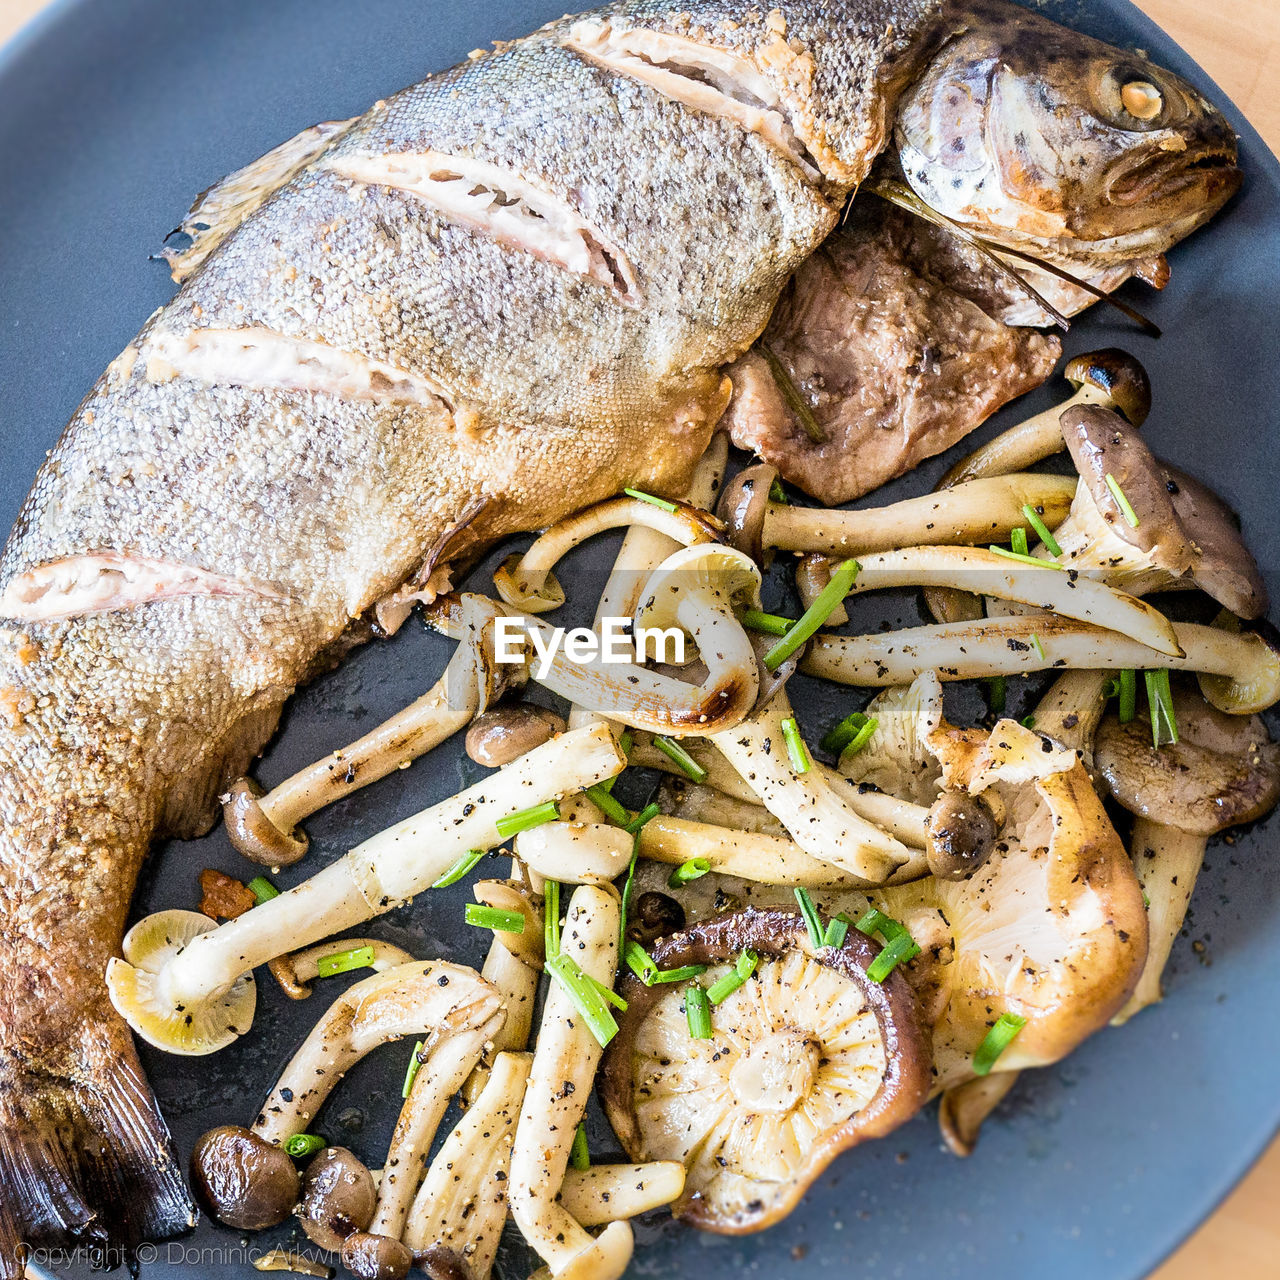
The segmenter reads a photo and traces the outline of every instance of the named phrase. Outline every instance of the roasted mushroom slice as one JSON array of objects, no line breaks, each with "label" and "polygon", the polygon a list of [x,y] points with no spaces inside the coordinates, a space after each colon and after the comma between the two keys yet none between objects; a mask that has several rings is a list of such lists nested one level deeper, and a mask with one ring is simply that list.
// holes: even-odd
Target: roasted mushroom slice
[{"label": "roasted mushroom slice", "polygon": [[910,987],[897,970],[880,984],[866,977],[879,949],[868,937],[851,929],[840,947],[812,948],[802,917],[784,910],[748,910],[703,921],[654,945],[653,958],[663,970],[685,965],[710,966],[698,983],[711,984],[735,971],[735,963],[748,949],[759,957],[754,974],[710,1009],[710,1037],[692,1038],[686,1008],[691,984],[646,986],[629,976],[622,990],[629,1006],[604,1061],[599,1093],[615,1130],[632,1160],[680,1160],[686,1167],[685,1188],[673,1206],[674,1215],[712,1232],[737,1234],[760,1230],[784,1217],[836,1154],[861,1141],[886,1134],[917,1112],[929,1092],[929,1052]]}]

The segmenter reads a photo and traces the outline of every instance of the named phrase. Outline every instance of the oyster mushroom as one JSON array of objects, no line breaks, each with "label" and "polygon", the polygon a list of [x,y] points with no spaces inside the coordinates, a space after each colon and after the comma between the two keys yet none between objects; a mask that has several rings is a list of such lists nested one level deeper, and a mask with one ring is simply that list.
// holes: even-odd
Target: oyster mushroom
[{"label": "oyster mushroom", "polygon": [[227,832],[233,847],[252,861],[274,867],[294,864],[306,853],[309,839],[296,825],[314,812],[386,776],[433,749],[495,700],[511,681],[523,680],[523,667],[497,664],[494,653],[494,622],[503,611],[482,596],[467,595],[456,630],[460,642],[443,675],[428,692],[369,733],[291,776],[266,794],[250,777],[237,780],[222,799]]},{"label": "oyster mushroom", "polygon": [[709,919],[655,944],[653,959],[663,969],[692,964],[711,966],[703,978],[713,982],[730,971],[743,950],[754,950],[760,960],[752,977],[712,1008],[710,1038],[691,1038],[685,1011],[688,985],[645,985],[627,974],[622,992],[629,1005],[604,1061],[599,1090],[609,1119],[629,1156],[636,1160],[679,1160],[687,1167],[684,1190],[673,1206],[673,1214],[709,1231],[736,1234],[762,1229],[784,1217],[835,1155],[858,1142],[886,1134],[917,1112],[928,1094],[930,1053],[909,986],[901,971],[876,984],[865,975],[878,950],[869,938],[851,929],[840,947],[812,948],[802,918],[790,912],[749,910]]},{"label": "oyster mushroom", "polygon": [[[597,726],[566,733],[454,796],[375,835],[298,886],[258,906],[238,918],[192,938],[183,949],[164,955],[149,973],[126,959],[112,958],[105,975],[112,1003],[130,1025],[159,1035],[189,1015],[199,1020],[210,1001],[216,1010],[244,973],[271,959],[357,925],[408,900],[437,881],[470,850],[495,848],[504,838],[495,823],[525,809],[569,795],[617,774],[626,763],[608,729]],[[248,1029],[250,1018],[243,1016],[225,1030],[230,1039]],[[211,1052],[230,1042],[225,1037],[208,1047],[185,1052]],[[172,1040],[181,1045],[183,1037],[174,1030]]]},{"label": "oyster mushroom", "polygon": [[566,596],[552,570],[562,557],[589,537],[615,528],[645,527],[684,547],[721,540],[721,523],[706,511],[682,501],[661,506],[638,497],[616,497],[579,511],[549,528],[523,553],[508,558],[494,575],[494,582],[503,603],[536,615],[563,606]]},{"label": "oyster mushroom", "polygon": [[944,1091],[939,1102],[939,1129],[945,1143],[952,1154],[962,1157],[970,1156],[976,1147],[982,1125],[1013,1088],[1021,1073],[1017,1071],[1005,1071],[974,1078]]},{"label": "oyster mushroom", "polygon": [[432,1046],[445,1044],[453,1037],[469,1038],[476,1030],[502,1020],[501,997],[472,970],[446,962],[414,962],[369,976],[349,988],[331,1005],[283,1071],[251,1127],[225,1126],[207,1132],[196,1145],[192,1160],[193,1182],[215,1216],[229,1225],[251,1230],[282,1222],[298,1201],[299,1183],[283,1145],[303,1131],[343,1074],[374,1047],[412,1033],[430,1033]]},{"label": "oyster mushroom", "polygon": [[1280,651],[1262,633],[1237,631],[1224,625],[1172,624],[1183,657],[1163,655],[1125,636],[1070,619],[1041,615],[985,619],[973,622],[940,624],[861,636],[816,635],[800,670],[853,686],[872,687],[907,684],[924,672],[935,671],[943,681],[1026,674],[1034,671],[1064,669],[1168,669],[1196,672],[1207,700],[1228,714],[1252,715],[1280,701]]},{"label": "oyster mushroom", "polygon": [[1095,745],[1096,768],[1113,798],[1135,815],[1130,853],[1147,898],[1150,939],[1147,961],[1133,996],[1115,1019],[1120,1023],[1161,998],[1161,976],[1174,941],[1181,928],[1209,837],[1230,827],[1259,819],[1280,800],[1280,747],[1271,742],[1261,718],[1224,715],[1187,690],[1177,689],[1173,695],[1178,741],[1154,747],[1149,723],[1139,718],[1125,724],[1109,715],[1098,730]]},{"label": "oyster mushroom", "polygon": [[743,470],[724,490],[718,508],[731,544],[758,559],[768,549],[832,555],[840,557],[928,544],[941,545],[1004,542],[1014,528],[1025,525],[1024,505],[1042,510],[1046,525],[1053,530],[1067,516],[1076,485],[1067,477],[1029,473],[977,479],[937,493],[911,498],[884,507],[849,510],[807,507],[770,501],[768,495],[777,470],[765,464]]}]

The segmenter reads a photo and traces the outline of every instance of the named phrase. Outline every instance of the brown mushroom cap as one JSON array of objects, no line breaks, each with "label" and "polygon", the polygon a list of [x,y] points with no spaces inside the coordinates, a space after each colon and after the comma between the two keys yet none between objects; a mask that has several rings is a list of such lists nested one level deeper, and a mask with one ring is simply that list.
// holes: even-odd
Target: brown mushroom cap
[{"label": "brown mushroom cap", "polygon": [[638,896],[630,912],[626,931],[628,939],[636,941],[646,948],[660,937],[676,932],[684,927],[686,919],[684,908],[673,896],[657,891],[647,891]]},{"label": "brown mushroom cap", "polygon": [[192,1154],[192,1181],[197,1192],[220,1221],[237,1229],[255,1230],[277,1225],[288,1217],[299,1199],[299,1176],[292,1160],[282,1148],[274,1145],[243,1126],[227,1125],[208,1130],[198,1141]]},{"label": "brown mushroom cap", "polygon": [[342,1247],[341,1254],[342,1265],[360,1280],[405,1280],[413,1261],[412,1252],[400,1241],[384,1235],[365,1232],[356,1232],[348,1236]]},{"label": "brown mushroom cap", "polygon": [[465,739],[465,748],[468,756],[477,763],[492,768],[500,767],[566,731],[566,721],[552,710],[530,703],[520,702],[496,707],[479,715],[468,729]]},{"label": "brown mushroom cap", "polygon": [[308,1166],[303,1175],[301,1202],[298,1207],[298,1215],[304,1232],[313,1243],[330,1252],[339,1252],[345,1240],[353,1231],[366,1231],[375,1213],[377,1192],[370,1171],[348,1148],[330,1147],[321,1151]]},{"label": "brown mushroom cap", "polygon": [[1135,357],[1118,348],[1107,348],[1073,357],[1064,368],[1063,374],[1077,389],[1087,382],[1107,394],[1117,409],[1135,426],[1141,426],[1148,416],[1151,406],[1151,386],[1146,370]]},{"label": "brown mushroom cap", "polygon": [[1095,742],[1095,766],[1115,799],[1129,811],[1158,824],[1173,827],[1190,834],[1208,836],[1234,825],[1258,819],[1280,800],[1280,747],[1270,741],[1261,718],[1226,715],[1180,687],[1174,693],[1174,709],[1180,741],[1154,749],[1149,721],[1140,716],[1125,725],[1111,715],[1099,727]]},{"label": "brown mushroom cap", "polygon": [[986,863],[993,849],[998,831],[998,823],[990,805],[981,797],[970,796],[965,791],[943,791],[931,809],[928,820],[928,843],[926,851],[929,868],[935,877],[952,880],[965,880]]},{"label": "brown mushroom cap", "polygon": [[[758,1230],[784,1217],[836,1154],[865,1139],[883,1136],[919,1111],[929,1091],[929,1049],[912,991],[899,969],[877,984],[865,976],[880,947],[851,928],[842,946],[812,949],[801,917],[788,911],[749,909],[704,920],[653,945],[653,959],[662,970],[695,963],[714,967],[705,982],[749,948],[760,956],[752,979],[714,1008],[712,1040],[693,1040],[679,1025],[685,987],[662,984],[651,987],[626,974],[620,991],[629,1004],[602,1064],[600,1096],[613,1126],[631,1160],[687,1159],[688,1181],[672,1212],[704,1229],[731,1235]],[[670,1023],[681,1061],[644,1046]]]},{"label": "brown mushroom cap", "polygon": [[724,488],[719,499],[716,513],[726,526],[726,538],[730,545],[760,562],[763,552],[763,530],[771,488],[778,475],[777,469],[770,464],[762,463],[741,470]]},{"label": "brown mushroom cap", "polygon": [[472,1280],[471,1272],[465,1260],[455,1251],[438,1243],[427,1248],[414,1258],[416,1263],[430,1280]]},{"label": "brown mushroom cap", "polygon": [[262,809],[259,799],[265,792],[252,778],[241,778],[234,782],[221,800],[227,832],[233,846],[245,857],[261,865],[272,867],[288,866],[300,860],[308,850],[310,840],[303,831],[282,832]]}]

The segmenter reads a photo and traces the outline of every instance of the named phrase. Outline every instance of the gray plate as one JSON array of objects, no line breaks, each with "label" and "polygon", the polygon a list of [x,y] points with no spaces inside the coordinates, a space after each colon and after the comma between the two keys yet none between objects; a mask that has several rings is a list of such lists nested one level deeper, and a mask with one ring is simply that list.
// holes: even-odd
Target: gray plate
[{"label": "gray plate", "polygon": [[[965,1165],[940,1150],[933,1108],[891,1138],[840,1159],[787,1222],[762,1235],[731,1241],[658,1224],[641,1228],[636,1276],[865,1276],[967,1280],[1132,1280],[1147,1273],[1229,1191],[1280,1121],[1273,1065],[1280,1057],[1280,880],[1267,863],[1276,839],[1269,824],[1211,849],[1187,935],[1174,950],[1168,1000],[1121,1031],[1100,1035],[1059,1067],[1026,1076]],[[163,266],[146,261],[197,190],[314,120],[343,116],[496,38],[517,36],[563,11],[563,0],[477,0],[457,6],[411,0],[62,0],[11,46],[0,64],[0,437],[0,528],[11,522],[39,461],[93,380],[172,290]],[[1276,353],[1280,286],[1280,168],[1253,131],[1227,106],[1242,136],[1246,191],[1209,231],[1172,253],[1173,281],[1165,296],[1140,298],[1167,335],[1153,343],[1099,311],[1072,329],[1069,351],[1121,341],[1149,365],[1158,406],[1146,431],[1161,452],[1211,482],[1244,513],[1247,534],[1275,587],[1280,531],[1274,516],[1280,387],[1267,365]],[[297,698],[258,775],[267,785],[360,733],[417,695],[444,666],[448,647],[412,622],[395,641],[371,646]],[[199,1061],[143,1053],[183,1153],[208,1125],[246,1120],[326,999],[293,1005],[264,980],[254,1032],[225,1053]],[[360,839],[454,790],[478,772],[453,745],[311,821],[314,854],[279,881],[291,884]],[[378,1165],[397,1109],[407,1046],[375,1053],[341,1085],[316,1127]],[[463,885],[385,917],[373,928],[418,953],[480,962],[484,938],[461,925]],[[201,867],[247,873],[218,829],[205,840],[158,849],[139,892],[138,912],[194,904]],[[1112,42],[1140,46],[1228,105],[1184,54],[1124,0],[1067,1],[1046,11]],[[250,1250],[266,1246],[204,1221],[190,1240],[158,1247],[157,1256],[196,1277],[247,1275]],[[849,693],[810,686],[797,694],[802,719],[814,734],[855,705]],[[903,596],[854,621],[919,622],[916,601]],[[566,576],[590,600],[589,570],[608,561],[609,548],[595,547]],[[889,492],[919,491],[941,468],[934,463]],[[529,1274],[513,1247],[499,1262],[504,1277]],[[604,1126],[596,1127],[593,1148],[616,1149]],[[1038,409],[1054,399],[1047,388],[1024,403]],[[53,1269],[72,1276],[87,1273],[76,1261]]]}]

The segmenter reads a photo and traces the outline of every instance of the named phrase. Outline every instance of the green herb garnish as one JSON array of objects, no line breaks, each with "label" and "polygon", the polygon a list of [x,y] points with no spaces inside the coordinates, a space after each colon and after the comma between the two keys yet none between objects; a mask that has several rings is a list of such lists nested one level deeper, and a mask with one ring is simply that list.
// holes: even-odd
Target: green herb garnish
[{"label": "green herb garnish", "polygon": [[560,814],[558,801],[548,801],[497,819],[495,826],[500,837],[505,840],[521,832],[559,818]]},{"label": "green herb garnish", "polygon": [[978,1077],[989,1074],[996,1061],[1012,1042],[1026,1024],[1027,1019],[1020,1015],[1004,1012],[987,1033],[974,1056],[971,1069]]},{"label": "green herb garnish", "polygon": [[374,950],[372,946],[365,945],[319,957],[316,968],[320,977],[334,976],[346,972],[372,966],[374,959]]},{"label": "green herb garnish", "polygon": [[458,882],[471,872],[485,855],[486,850],[474,849],[468,851],[434,883],[430,887],[434,889],[448,887]]},{"label": "green herb garnish", "polygon": [[824,625],[831,614],[849,593],[860,570],[858,561],[850,559],[842,562],[833,573],[830,581],[791,629],[765,654],[764,664],[769,671],[775,671],[788,657],[802,646]]}]

